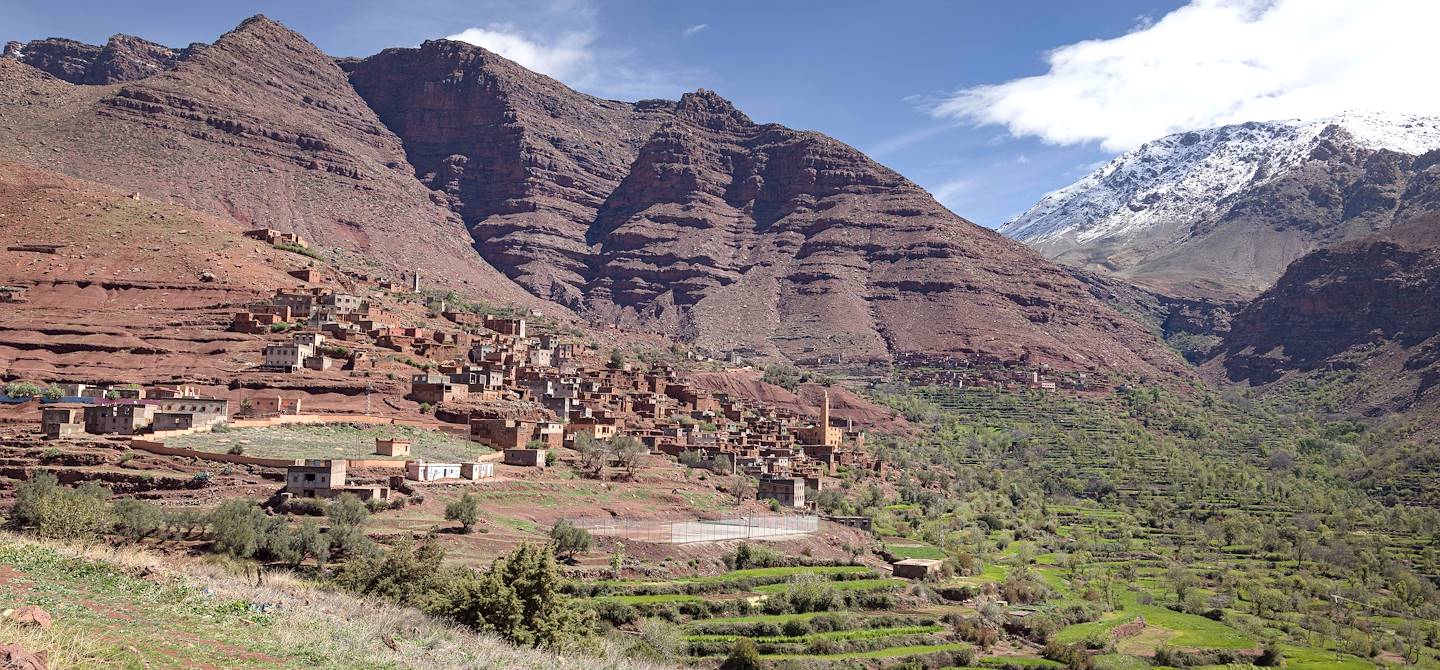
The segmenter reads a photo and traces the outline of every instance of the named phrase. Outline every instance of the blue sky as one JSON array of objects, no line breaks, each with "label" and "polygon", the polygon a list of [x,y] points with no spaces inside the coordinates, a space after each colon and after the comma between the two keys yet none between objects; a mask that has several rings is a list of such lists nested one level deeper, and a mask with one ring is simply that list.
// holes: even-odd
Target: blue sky
[{"label": "blue sky", "polygon": [[[355,56],[462,33],[588,93],[621,99],[674,96],[700,87],[716,90],[756,120],[824,132],[867,152],[927,188],[956,213],[992,228],[1126,148],[1169,132],[1242,119],[1245,114],[1282,118],[1332,112],[1314,92],[1334,90],[1335,106],[1354,99],[1334,78],[1349,75],[1352,88],[1418,54],[1396,51],[1395,20],[1436,5],[1425,0],[1241,0],[1056,2],[1025,0],[990,2],[731,1],[720,3],[483,0],[412,2],[269,2],[229,3],[0,0],[0,41],[62,36],[95,43],[122,31],[173,46],[212,40],[251,14],[263,13],[292,27],[332,55]],[[1371,40],[1355,37],[1362,18],[1385,28],[1388,36]],[[1335,49],[1339,29],[1355,52],[1332,56],[1336,62],[1310,62]],[[1435,100],[1399,101],[1429,108]],[[1420,29],[1434,21],[1411,21]]]}]

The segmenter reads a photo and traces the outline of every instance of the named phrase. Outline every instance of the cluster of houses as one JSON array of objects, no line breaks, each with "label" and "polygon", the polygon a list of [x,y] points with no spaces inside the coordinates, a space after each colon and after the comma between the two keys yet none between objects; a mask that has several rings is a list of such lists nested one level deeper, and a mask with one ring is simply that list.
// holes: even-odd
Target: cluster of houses
[{"label": "cluster of houses", "polygon": [[96,386],[72,383],[58,383],[63,397],[41,409],[41,430],[50,440],[87,434],[106,435],[134,435],[153,432],[208,430],[229,421],[229,400],[201,396],[194,387],[186,385],[141,387],[137,386]]},{"label": "cluster of houses", "polygon": [[[302,327],[307,332],[293,333],[290,342],[268,345],[264,351],[264,369],[294,372],[301,369],[328,370],[337,362],[325,352],[344,349],[343,369],[355,369],[365,362],[366,352],[345,345],[362,342],[402,354],[431,359],[442,360],[463,356],[471,347],[472,335],[464,330],[448,330],[419,327],[399,327],[380,321],[385,316],[362,296],[336,291],[326,286],[311,286],[303,288],[279,289],[266,301],[252,304],[234,314],[230,331],[259,334]],[[466,312],[444,311],[443,316],[461,326],[502,328],[493,317],[484,317]],[[321,278],[315,269],[294,270],[291,275],[308,283],[319,283]],[[326,347],[327,338],[334,343]]]},{"label": "cluster of houses", "polygon": [[[411,399],[438,406],[466,409],[471,439],[505,452],[507,464],[541,464],[545,450],[573,444],[577,435],[585,432],[602,441],[630,435],[652,451],[679,457],[690,464],[758,478],[757,498],[790,507],[808,507],[807,493],[821,490],[823,477],[835,475],[841,467],[879,469],[882,465],[865,455],[864,433],[832,417],[827,393],[817,418],[709,392],[679,379],[674,370],[665,365],[584,367],[571,344],[550,335],[530,337],[524,319],[445,313],[455,323],[482,325],[485,333],[474,335],[464,361],[451,361],[411,379]],[[504,415],[485,405],[504,400],[537,409],[527,415]]]},{"label": "cluster of houses", "polygon": [[[351,481],[348,475],[349,461],[344,459],[309,460],[287,468],[285,493],[295,498],[332,498],[347,493],[355,495],[363,500],[390,500],[392,487],[400,484],[400,479],[423,483],[452,481],[471,482],[495,477],[494,464],[489,462],[440,463],[417,459],[404,461],[404,477],[392,478],[389,484],[363,484]],[[411,455],[412,441],[392,437],[376,439],[376,455],[395,457],[407,457]]]}]

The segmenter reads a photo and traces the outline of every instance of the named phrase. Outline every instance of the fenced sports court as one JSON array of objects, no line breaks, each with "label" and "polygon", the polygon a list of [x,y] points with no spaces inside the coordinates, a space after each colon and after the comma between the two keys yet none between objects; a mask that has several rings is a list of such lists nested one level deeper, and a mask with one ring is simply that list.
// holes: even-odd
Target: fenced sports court
[{"label": "fenced sports court", "polygon": [[574,525],[594,535],[611,536],[633,541],[672,544],[679,544],[736,540],[777,538],[810,534],[819,530],[818,516],[806,515],[775,515],[771,516],[753,516],[719,519],[658,520],[642,519],[594,518],[571,520]]}]

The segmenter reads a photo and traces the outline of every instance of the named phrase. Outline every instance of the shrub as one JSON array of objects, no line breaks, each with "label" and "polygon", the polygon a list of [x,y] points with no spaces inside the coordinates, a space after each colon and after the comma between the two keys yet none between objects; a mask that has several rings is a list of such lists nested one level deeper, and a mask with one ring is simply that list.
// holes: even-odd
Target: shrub
[{"label": "shrub", "polygon": [[116,529],[121,536],[132,542],[137,542],[156,533],[165,525],[166,520],[164,512],[157,506],[149,502],[133,499],[125,499],[116,503],[113,510]]},{"label": "shrub", "polygon": [[301,255],[318,260],[323,260],[323,256],[318,252],[308,248],[293,244],[281,242],[273,245],[275,249],[289,252]]},{"label": "shrub", "polygon": [[45,462],[53,461],[58,459],[62,456],[62,452],[59,448],[51,447],[42,451],[41,456],[41,460]]},{"label": "shrub", "polygon": [[76,488],[60,487],[57,477],[49,473],[39,472],[32,479],[16,486],[14,505],[11,512],[12,524],[32,527],[36,534],[46,538],[77,540],[93,538],[111,526],[111,514],[106,502],[110,494],[109,490],[93,482],[88,482]]},{"label": "shrub", "polygon": [[460,581],[448,614],[458,621],[477,629],[493,632],[517,645],[556,648],[586,637],[594,624],[591,612],[576,609],[560,591],[562,578],[552,552],[542,547],[523,543],[508,555],[497,560],[481,575]]},{"label": "shrub", "polygon": [[46,390],[36,383],[19,381],[8,383],[5,387],[5,395],[14,398],[26,398],[42,396]]},{"label": "shrub", "polygon": [[228,449],[227,453],[231,455],[244,455],[244,449],[243,445],[239,444],[235,444]]},{"label": "shrub", "polygon": [[228,500],[220,505],[210,516],[208,523],[213,541],[212,549],[216,552],[239,558],[251,558],[261,547],[261,527],[265,517],[263,510],[253,502],[246,500]]},{"label": "shrub", "polygon": [[764,666],[754,642],[748,638],[741,637],[734,642],[729,654],[720,666],[720,670],[763,670]]},{"label": "shrub", "polygon": [[361,528],[369,516],[369,509],[358,497],[347,493],[336,498],[326,509],[326,514],[331,523],[329,534],[332,546],[339,555],[352,556],[367,553],[373,548],[373,544]]}]

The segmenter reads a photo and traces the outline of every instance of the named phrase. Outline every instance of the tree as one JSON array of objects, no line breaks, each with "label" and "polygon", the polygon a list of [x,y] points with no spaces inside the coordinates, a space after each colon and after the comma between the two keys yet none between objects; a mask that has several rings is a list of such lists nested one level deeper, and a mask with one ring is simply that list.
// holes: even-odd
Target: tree
[{"label": "tree", "polygon": [[306,519],[301,524],[294,537],[295,559],[291,567],[297,567],[308,557],[312,557],[316,560],[317,568],[323,571],[328,561],[330,553],[330,538],[323,533],[317,521],[313,519]]},{"label": "tree", "polygon": [[330,545],[341,556],[352,556],[369,552],[374,545],[361,529],[370,514],[367,506],[355,495],[346,493],[335,499],[326,509],[326,515],[330,520]]},{"label": "tree", "polygon": [[622,369],[625,364],[625,355],[618,349],[612,349],[609,356],[609,366],[614,369]]},{"label": "tree", "polygon": [[459,592],[449,613],[455,619],[474,628],[493,632],[517,645],[550,648],[557,648],[586,636],[593,625],[593,612],[577,610],[561,591],[562,576],[551,552],[539,546],[523,543],[508,555],[498,559],[478,578],[463,580],[458,586]]},{"label": "tree", "polygon": [[576,526],[568,520],[562,519],[555,523],[550,532],[550,536],[557,554],[563,554],[572,559],[575,553],[588,551],[592,545],[592,538],[588,532]]},{"label": "tree", "polygon": [[625,472],[626,479],[633,480],[642,462],[643,456],[648,454],[648,449],[634,437],[623,434],[612,439],[610,445],[611,451]]},{"label": "tree", "polygon": [[579,464],[582,475],[593,479],[602,479],[605,466],[609,458],[609,449],[605,443],[595,438],[593,434],[588,432],[580,432],[575,435],[573,444],[574,448],[579,454]]},{"label": "tree", "polygon": [[463,533],[470,533],[474,524],[479,520],[480,502],[479,497],[467,492],[458,499],[447,504],[444,513],[444,519],[461,523]]},{"label": "tree", "polygon": [[730,653],[720,666],[720,670],[763,670],[764,666],[755,643],[749,637],[740,637],[734,641]]},{"label": "tree", "polygon": [[737,474],[732,477],[731,484],[731,491],[734,496],[737,505],[753,498],[756,494],[756,488],[754,482],[749,476],[741,474]]},{"label": "tree", "polygon": [[252,501],[236,499],[224,502],[210,515],[209,522],[210,532],[213,538],[213,550],[238,558],[249,558],[254,556],[261,546],[261,525],[265,516],[263,510]]},{"label": "tree", "polygon": [[131,542],[137,542],[156,533],[166,524],[166,517],[164,511],[152,503],[135,499],[125,499],[115,503],[113,511],[117,533]]}]

